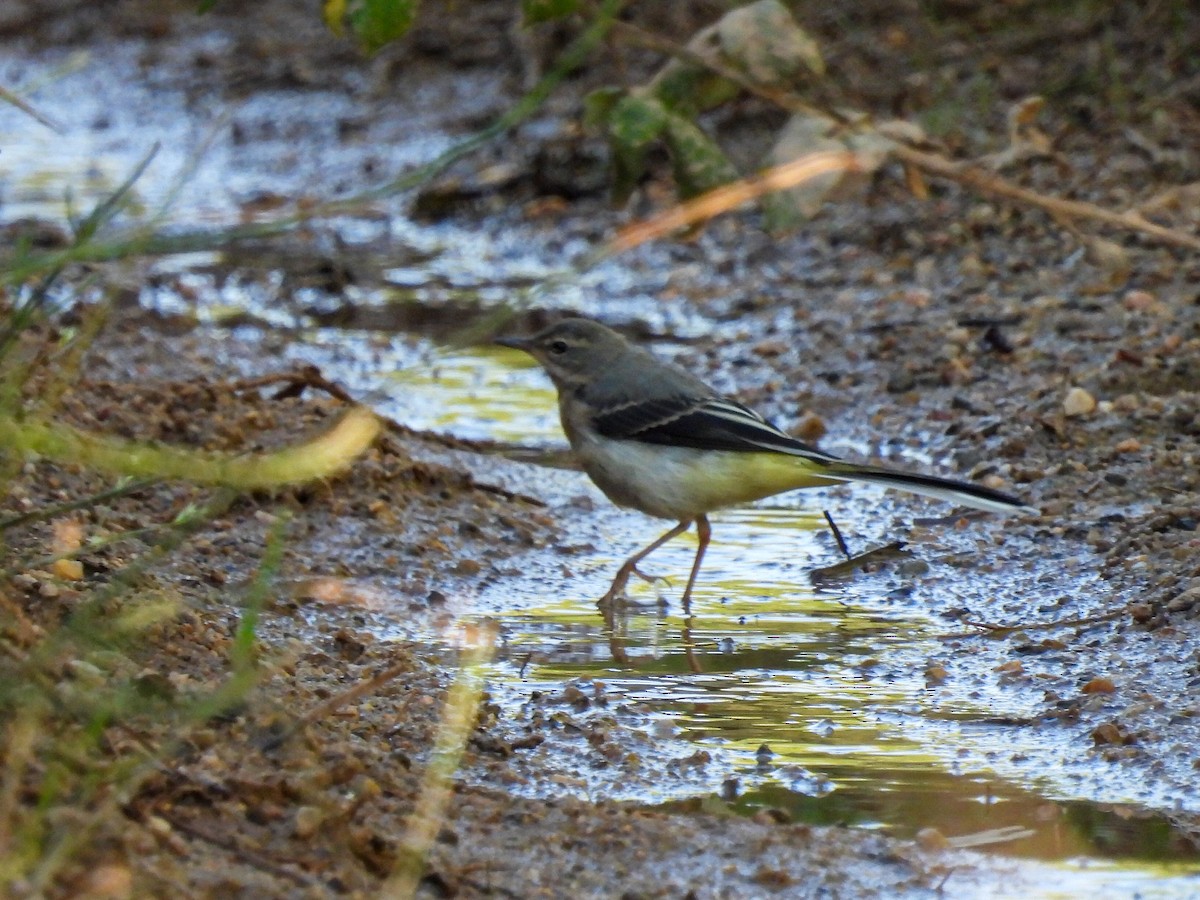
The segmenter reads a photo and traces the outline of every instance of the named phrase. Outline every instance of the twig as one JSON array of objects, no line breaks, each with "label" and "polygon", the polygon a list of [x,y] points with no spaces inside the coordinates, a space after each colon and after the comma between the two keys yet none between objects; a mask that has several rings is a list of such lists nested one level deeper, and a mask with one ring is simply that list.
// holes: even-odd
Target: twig
[{"label": "twig", "polygon": [[[1099,222],[1142,233],[1167,244],[1200,250],[1200,238],[1151,222],[1137,211],[1115,212],[1085,201],[1076,201],[1039,193],[1019,186],[988,172],[969,162],[958,161],[897,143],[891,151],[896,158],[921,171],[957,182],[980,192],[1003,197],[1044,210],[1053,216]],[[845,116],[806,101],[789,92],[758,84],[736,71],[674,42],[624,23],[615,23],[614,33],[642,46],[664,53],[690,64],[700,66],[736,84],[744,90],[792,112],[823,115],[845,126],[850,123]],[[626,249],[619,245],[611,250]]]},{"label": "twig", "polygon": [[494,495],[511,502],[518,502],[543,508],[547,506],[547,502],[519,492],[515,492],[497,485],[477,482],[473,482],[472,487],[477,490]]},{"label": "twig", "polygon": [[870,172],[874,167],[868,158],[849,151],[817,151],[711,190],[691,200],[674,206],[650,218],[622,228],[612,240],[589,258],[589,265],[675,231],[704,221],[763,196],[796,187],[815,178],[834,173],[857,174]]},{"label": "twig", "polygon": [[981,519],[989,515],[985,510],[958,510],[947,515],[914,517],[912,521],[913,526],[930,527],[940,526],[965,521]]},{"label": "twig", "polygon": [[295,721],[293,725],[282,733],[273,737],[262,745],[265,751],[271,751],[278,748],[304,727],[330,715],[340,707],[352,702],[376,690],[384,684],[401,674],[411,671],[411,662],[405,661],[388,668],[372,677],[330,698],[314,707]]},{"label": "twig", "polygon": [[828,566],[815,569],[810,572],[810,578],[816,581],[830,579],[849,574],[858,569],[864,568],[869,563],[905,555],[906,541],[896,540],[885,545],[869,550],[838,563]]},{"label": "twig", "polygon": [[231,385],[231,390],[238,392],[279,384],[285,385],[272,399],[284,399],[300,395],[306,387],[321,391],[342,402],[353,404],[357,402],[343,387],[325,378],[318,367],[314,365],[305,365],[294,371],[238,380]]},{"label": "twig", "polygon": [[313,877],[270,860],[260,853],[241,846],[233,839],[225,835],[214,834],[182,819],[163,809],[156,809],[155,814],[171,824],[173,828],[191,837],[203,841],[228,852],[253,867],[279,877],[285,878],[305,887],[319,887],[323,886],[321,881]]},{"label": "twig", "polygon": [[956,849],[963,849],[1005,843],[1023,839],[1036,835],[1035,831],[1023,826],[1013,825],[984,830],[970,834],[951,837],[948,840],[949,845]]},{"label": "twig", "polygon": [[902,145],[896,145],[891,151],[896,158],[925,172],[954,181],[979,191],[1013,200],[1041,209],[1054,216],[1099,222],[1146,234],[1164,243],[1200,251],[1200,238],[1153,223],[1135,211],[1115,212],[1085,201],[1070,200],[1040,193],[1021,187],[969,163],[960,162]]},{"label": "twig", "polygon": [[847,561],[852,559],[852,555],[849,551],[848,546],[839,528],[828,511],[823,509],[823,515],[828,524],[840,550]]},{"label": "twig", "polygon": [[[963,622],[969,626],[978,629],[989,636],[1003,636],[1020,631],[1043,630],[1096,624],[1113,620],[1127,614],[1128,610],[1123,608],[1105,613],[1056,621],[1017,625],[1001,625],[990,623],[970,621]],[[981,636],[980,631],[943,634],[938,636],[938,640],[947,640]]]}]

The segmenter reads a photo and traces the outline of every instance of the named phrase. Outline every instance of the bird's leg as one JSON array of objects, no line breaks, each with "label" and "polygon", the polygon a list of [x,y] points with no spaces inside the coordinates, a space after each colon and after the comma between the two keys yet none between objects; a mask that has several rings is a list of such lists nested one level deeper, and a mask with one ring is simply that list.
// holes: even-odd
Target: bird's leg
[{"label": "bird's leg", "polygon": [[703,557],[711,538],[711,527],[706,516],[702,514],[695,520],[697,528],[698,546],[691,572],[683,595],[682,602],[685,615],[690,615],[690,606],[691,594],[700,569]]},{"label": "bird's leg", "polygon": [[620,568],[610,588],[598,602],[599,606],[603,608],[613,603],[623,592],[628,582],[630,575],[636,572],[642,577],[646,577],[637,571],[637,564],[654,551],[669,541],[685,531],[690,527],[692,520],[684,520],[643,549],[629,558]]}]

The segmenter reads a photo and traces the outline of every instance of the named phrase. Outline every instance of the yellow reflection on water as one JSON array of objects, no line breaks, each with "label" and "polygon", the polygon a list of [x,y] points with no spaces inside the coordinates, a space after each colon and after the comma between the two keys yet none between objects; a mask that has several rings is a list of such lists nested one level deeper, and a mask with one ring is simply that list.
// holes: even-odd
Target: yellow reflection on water
[{"label": "yellow reflection on water", "polygon": [[394,387],[399,419],[412,428],[442,432],[465,438],[527,444],[561,443],[564,439],[558,422],[556,394],[542,372],[527,355],[511,349],[487,346],[459,350],[444,348],[433,350],[422,363],[380,373]]},{"label": "yellow reflection on water", "polygon": [[[506,627],[508,658],[493,665],[493,677],[535,689],[583,678],[603,683],[608,694],[642,709],[677,735],[740,759],[738,796],[728,804],[737,811],[774,808],[795,821],[852,824],[909,836],[933,827],[949,839],[982,840],[1000,828],[1025,835],[987,849],[1050,860],[1097,858],[1138,860],[1110,873],[1142,888],[1159,877],[1191,872],[1187,865],[1156,862],[1195,858],[1195,852],[1163,817],[1135,817],[1085,801],[1059,801],[984,773],[953,772],[953,748],[935,745],[921,720],[933,710],[923,669],[929,656],[937,654],[934,624],[905,605],[893,612],[876,598],[857,598],[852,583],[837,591],[815,590],[808,576],[813,567],[838,560],[815,496],[808,510],[757,507],[725,511],[712,516],[714,535],[693,597],[692,616],[685,622],[676,604],[697,546],[690,532],[657,551],[642,568],[664,579],[652,585],[631,582],[631,605],[607,626],[594,603],[622,561],[665,529],[662,523],[620,517],[581,565],[577,582],[565,579],[559,599],[499,614]],[[481,424],[487,437],[529,443],[561,443],[554,391],[524,354],[490,350],[442,354],[429,372],[404,375],[407,394],[430,396],[441,411],[427,425],[463,434],[464,420]],[[961,709],[963,717],[984,717],[987,709]]]},{"label": "yellow reflection on water", "polygon": [[[676,607],[659,608],[651,586],[635,591],[640,604],[614,621],[629,660],[615,663],[604,624],[590,597],[575,597],[505,615],[512,651],[531,654],[521,681],[539,685],[587,678],[603,682],[609,693],[667,720],[678,735],[742,759],[739,777],[746,782],[730,808],[749,813],[766,807],[778,810],[796,822],[852,824],[910,837],[929,827],[954,841],[1006,828],[1022,835],[986,849],[1048,860],[1101,857],[1154,860],[1194,859],[1195,853],[1161,817],[1133,819],[1091,802],[1054,802],[1035,791],[983,774],[961,774],[947,769],[948,748],[933,746],[918,722],[929,701],[922,663],[933,644],[930,621],[856,604],[848,594],[815,591],[804,576],[814,562],[832,552],[816,538],[825,523],[818,516],[780,508],[727,511],[714,518],[714,539],[695,593],[689,629]],[[694,538],[664,548],[647,562],[647,569],[673,579],[665,598],[677,597],[695,550]],[[649,534],[613,542],[611,557],[597,559],[595,585]],[[1190,872],[1186,866],[1167,866],[1162,874]],[[685,636],[689,634],[697,667],[693,670]],[[985,716],[986,709],[962,710],[964,715]]]}]

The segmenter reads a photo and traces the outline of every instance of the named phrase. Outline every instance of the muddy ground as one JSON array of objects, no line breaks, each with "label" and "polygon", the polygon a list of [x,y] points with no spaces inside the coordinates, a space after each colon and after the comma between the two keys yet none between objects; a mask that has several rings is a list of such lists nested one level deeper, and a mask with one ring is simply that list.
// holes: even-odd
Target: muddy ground
[{"label": "muddy ground", "polygon": [[[1197,784],[1200,476],[1197,471],[1200,269],[1195,255],[1113,230],[1126,262],[1105,267],[1046,216],[937,183],[922,201],[891,176],[789,237],[765,236],[752,212],[714,222],[702,236],[632,257],[628,269],[647,286],[595,296],[589,311],[644,338],[686,331],[680,358],[786,426],[838,435],[879,460],[920,451],[939,469],[1019,491],[1042,515],[956,526],[974,552],[917,574],[919,598],[957,629],[978,621],[1023,627],[996,636],[949,639],[936,663],[949,694],[1001,676],[1020,715],[1000,710],[983,745],[1015,767],[1061,766],[1087,790],[1113,776],[1144,784],[1143,808],[1170,813],[1186,832],[1200,811]],[[378,640],[391,619],[453,623],[456,596],[512,576],[513,562],[573,545],[563,530],[588,507],[517,464],[397,427],[343,477],[275,495],[241,497],[113,604],[162,595],[183,611],[159,624],[116,670],[86,670],[102,684],[131,676],[163,703],[198,695],[225,678],[241,605],[279,514],[291,514],[282,568],[259,628],[262,681],[240,707],[169,738],[176,728],[144,713],[108,725],[101,748],[113,764],[156,749],[165,754],[127,793],[61,803],[56,830],[87,822],[90,837],[53,880],[56,891],[123,896],[372,896],[397,863],[455,661],[454,646]],[[1036,92],[1052,97],[1045,123],[1060,157],[1012,174],[1027,184],[1120,209],[1198,180],[1200,74],[1183,51],[1200,25],[1183,3],[1136,21],[1114,21],[1089,8],[1063,24],[1072,40],[967,4],[933,20],[899,4],[857,4],[853,13],[799,15],[821,37],[847,98],[882,114],[934,108],[952,148],[974,156],[1002,148],[1006,104]],[[543,741],[561,719],[549,714],[519,735],[484,708],[462,765],[495,788],[458,787],[429,856],[421,893],[428,896],[848,896],[1000,891],[1045,874],[1004,861],[928,849],[856,831],[704,815],[672,815],[604,802],[516,799],[503,792],[512,759]],[[337,122],[300,123],[282,139],[268,107],[237,115],[228,140],[255,161],[295,144],[297,167],[318,170],[323,148],[365,142],[356,167],[338,155],[336,177],[309,185],[310,196],[369,187],[387,174],[386,138],[407,123],[390,101],[416,78],[486,82],[470,110],[440,109],[439,128],[465,136],[515,98],[523,75],[508,37],[508,3],[427,12],[417,35],[370,63],[284,2],[193,18],[189,8],[129,5],[11,3],[0,20],[0,37],[17,55],[108,44],[133,53],[148,84],[184,93],[195,108],[277,90],[340,93],[357,112]],[[120,302],[58,407],[63,420],[90,430],[232,452],[280,445],[328,427],[342,405],[318,391],[248,386],[247,378],[281,372],[286,331],[216,328],[138,308],[149,269],[125,264],[67,273],[72,289],[104,287]],[[626,212],[612,212],[591,173],[565,166],[595,159],[594,145],[544,121],[472,159],[422,196],[424,215],[563,248],[588,244],[667,197],[663,171]],[[24,650],[149,546],[137,538],[85,555],[83,579],[64,582],[34,565],[54,542],[50,522],[8,529],[7,642]],[[241,277],[283,272],[282,302],[303,308],[314,285],[336,299],[347,285],[370,285],[406,247],[387,235],[348,250],[319,229],[229,256]],[[156,485],[77,513],[88,535],[160,525],[206,494],[185,486]],[[110,480],[37,460],[17,471],[2,505],[6,517],[100,492]],[[856,541],[921,536],[906,500],[889,497],[872,517],[846,529]],[[294,725],[341,691],[397,665],[405,669],[360,700]],[[1005,753],[1014,730],[1050,729],[1072,754]],[[582,765],[612,765],[612,737],[597,725],[575,741]],[[775,115],[759,101],[746,101],[712,123],[728,130]],[[1163,221],[1195,233],[1197,205],[1184,195],[1159,210]],[[568,86],[546,114],[552,124],[574,114],[591,74]],[[651,317],[623,313],[622,297],[645,289],[663,303]],[[975,574],[1007,572],[1007,588],[982,597],[961,586]],[[84,671],[63,661],[54,689],[68,696]],[[242,194],[245,211],[296,199]],[[35,804],[31,786],[50,763],[34,763],[20,804]],[[544,697],[547,710],[570,711],[578,696]],[[557,311],[545,296],[523,326]],[[31,396],[52,382],[50,368],[30,382]],[[31,355],[54,326],[28,333]]]}]

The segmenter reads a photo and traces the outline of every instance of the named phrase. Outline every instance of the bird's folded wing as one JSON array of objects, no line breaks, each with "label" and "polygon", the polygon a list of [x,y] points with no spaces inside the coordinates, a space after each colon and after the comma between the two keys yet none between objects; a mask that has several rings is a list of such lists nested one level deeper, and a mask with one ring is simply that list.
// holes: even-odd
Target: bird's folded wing
[{"label": "bird's folded wing", "polygon": [[745,406],[725,398],[685,396],[681,395],[614,404],[593,415],[592,423],[600,434],[607,438],[697,449],[750,452],[772,451],[802,457],[824,463],[837,462],[836,458],[823,453],[791,437]]}]

